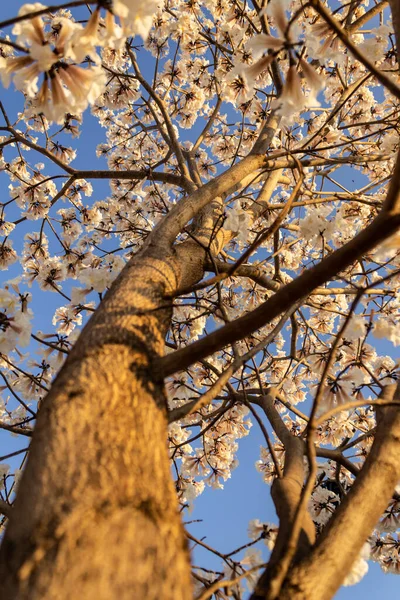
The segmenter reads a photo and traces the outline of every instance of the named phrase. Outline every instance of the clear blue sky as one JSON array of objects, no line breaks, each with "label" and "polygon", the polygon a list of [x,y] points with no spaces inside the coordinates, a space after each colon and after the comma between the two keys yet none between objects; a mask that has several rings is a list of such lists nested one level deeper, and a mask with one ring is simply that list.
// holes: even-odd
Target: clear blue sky
[{"label": "clear blue sky", "polygon": [[[193,523],[187,528],[196,537],[206,536],[205,541],[221,552],[228,552],[249,541],[247,534],[248,521],[257,518],[265,522],[277,522],[268,487],[262,481],[261,475],[255,470],[254,465],[259,456],[260,446],[265,442],[255,423],[249,436],[240,440],[239,467],[232,473],[232,478],[225,483],[225,491],[208,489],[196,500],[194,510],[189,514],[185,514],[184,520],[202,519],[203,523]],[[399,587],[400,582],[395,575],[385,575],[377,565],[371,562],[368,574],[359,585],[341,589],[335,597],[339,600],[376,600],[388,597],[400,597]],[[82,168],[103,168],[101,161],[95,157],[95,149],[97,144],[104,141],[104,133],[87,110],[84,116],[83,132],[80,138],[73,142],[78,151],[78,156],[75,164]],[[49,329],[54,310],[60,303],[56,294],[42,294],[33,288],[33,302],[32,307],[36,316],[34,330]],[[0,456],[24,447],[27,440],[8,435],[6,432],[0,432]],[[13,119],[19,96],[11,86],[9,90],[0,89],[0,96]],[[204,550],[195,549],[194,563],[219,569],[222,565]],[[8,2],[2,0],[0,8],[0,20],[14,16],[23,2],[19,0]],[[109,194],[108,182],[92,182],[95,192],[91,200],[96,201],[105,197]],[[8,179],[1,172],[0,177],[4,198],[8,197]],[[16,274],[16,269],[0,273],[0,285]],[[28,222],[25,229],[21,228],[21,244],[23,234],[36,226],[37,222]],[[17,460],[8,460],[12,467],[18,466]],[[354,178],[360,177],[355,170]],[[35,162],[43,161],[39,156]]]}]

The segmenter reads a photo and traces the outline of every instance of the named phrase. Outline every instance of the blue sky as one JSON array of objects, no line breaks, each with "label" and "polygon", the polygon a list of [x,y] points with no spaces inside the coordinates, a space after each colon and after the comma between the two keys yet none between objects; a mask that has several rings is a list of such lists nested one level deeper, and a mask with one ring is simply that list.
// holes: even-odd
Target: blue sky
[{"label": "blue sky", "polygon": [[[247,534],[248,521],[257,518],[265,522],[277,522],[268,487],[262,480],[261,475],[255,470],[254,465],[259,456],[260,446],[265,443],[255,423],[249,436],[240,440],[239,465],[225,485],[225,491],[208,489],[196,501],[193,511],[184,515],[185,521],[201,519],[202,523],[194,523],[188,526],[189,531],[196,537],[206,536],[205,541],[221,552],[228,552],[248,541]],[[394,575],[384,575],[377,565],[370,563],[370,571],[358,586],[341,589],[335,597],[339,600],[355,600],[362,599],[376,600],[390,596],[397,597],[396,593],[400,582]],[[95,157],[96,145],[104,141],[104,131],[96,123],[88,110],[84,116],[83,134],[73,145],[78,148],[78,157],[74,165],[84,168],[102,168],[101,160]],[[33,287],[33,300],[32,307],[36,316],[34,330],[49,328],[54,311],[60,304],[57,294],[43,294]],[[26,439],[21,439],[0,431],[0,456],[26,446]],[[13,119],[20,97],[11,86],[9,90],[0,89],[0,96]],[[219,569],[221,565],[205,551],[196,549],[194,556],[194,563]],[[3,0],[0,7],[0,20],[14,16],[23,2],[16,0],[8,3]],[[91,201],[96,201],[105,197],[109,194],[108,182],[92,182],[95,192]],[[5,174],[0,174],[4,200],[9,198],[7,188],[9,181]],[[0,285],[17,273],[11,270],[0,273]],[[23,234],[32,229],[32,222],[28,222],[21,227],[21,245]],[[6,461],[14,468],[19,464],[17,460]],[[354,178],[360,178],[358,172],[354,170]],[[42,162],[42,158],[38,157],[36,162]]]},{"label": "blue sky", "polygon": [[[222,553],[226,553],[249,541],[247,534],[248,521],[257,518],[264,522],[277,523],[269,487],[262,480],[261,474],[255,470],[254,464],[259,457],[259,447],[265,443],[255,423],[249,436],[239,441],[240,449],[238,455],[240,465],[232,474],[232,478],[226,482],[224,490],[207,490],[196,500],[194,509],[184,520],[203,519],[202,523],[194,523],[187,528],[196,538],[206,536],[204,541]],[[358,585],[347,587],[342,587],[334,598],[338,600],[380,600],[391,597],[395,598],[399,597],[400,582],[398,576],[390,574],[384,574],[377,564],[369,560],[369,571]],[[214,559],[207,550],[200,549],[194,553],[195,564],[222,570],[221,561]]]}]

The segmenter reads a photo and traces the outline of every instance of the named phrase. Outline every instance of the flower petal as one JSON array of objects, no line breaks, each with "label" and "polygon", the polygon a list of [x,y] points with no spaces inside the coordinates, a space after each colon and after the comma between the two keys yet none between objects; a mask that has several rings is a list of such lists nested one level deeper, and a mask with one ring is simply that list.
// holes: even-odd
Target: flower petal
[{"label": "flower petal", "polygon": [[283,47],[284,42],[282,39],[278,38],[265,34],[260,34],[255,36],[246,44],[246,48],[252,51],[254,58],[257,58],[263,53],[269,49],[277,50]]}]

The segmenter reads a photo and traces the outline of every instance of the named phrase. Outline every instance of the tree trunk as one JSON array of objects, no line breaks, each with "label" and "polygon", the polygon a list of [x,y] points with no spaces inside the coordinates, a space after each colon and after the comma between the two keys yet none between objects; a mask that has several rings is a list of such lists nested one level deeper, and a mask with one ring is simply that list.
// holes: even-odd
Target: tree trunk
[{"label": "tree trunk", "polygon": [[27,465],[21,480],[19,492],[2,547],[0,573],[3,600],[69,599],[79,596],[82,600],[139,599],[183,600],[191,597],[189,557],[184,532],[179,517],[166,444],[167,433],[166,404],[162,381],[155,381],[152,371],[152,360],[163,352],[165,335],[171,312],[170,301],[164,300],[165,292],[177,285],[174,259],[157,260],[149,250],[133,260],[123,271],[84,330],[41,407]]}]

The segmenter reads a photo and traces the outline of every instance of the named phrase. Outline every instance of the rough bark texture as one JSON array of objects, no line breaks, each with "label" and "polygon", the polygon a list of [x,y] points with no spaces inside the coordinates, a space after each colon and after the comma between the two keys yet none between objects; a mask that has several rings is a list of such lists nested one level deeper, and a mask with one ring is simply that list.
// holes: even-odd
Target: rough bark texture
[{"label": "rough bark texture", "polygon": [[[216,184],[185,199],[186,212],[168,216],[160,231],[156,228],[141,251],[123,270],[84,330],[55,381],[40,410],[27,465],[21,480],[19,492],[0,552],[0,578],[3,584],[2,597],[6,600],[65,600],[75,597],[78,589],[81,600],[101,600],[137,598],[175,600],[191,598],[190,566],[186,540],[178,513],[166,444],[167,433],[166,402],[162,380],[153,365],[162,354],[172,311],[171,298],[176,290],[192,285],[203,276],[214,213],[221,210],[220,194],[238,186],[243,177],[263,164],[264,157],[251,156],[230,175],[223,175]],[[187,220],[203,209],[202,218],[196,229],[196,241],[189,241],[172,248],[170,244]],[[211,244],[216,254],[226,239],[221,229]]]},{"label": "rough bark texture", "polygon": [[[400,225],[400,211],[381,212],[369,226],[363,230],[354,238],[292,281],[287,284],[255,309],[214,331],[207,336],[157,361],[157,367],[164,376],[170,375],[189,366],[195,362],[239,340],[272,321],[296,302],[310,294],[314,289],[328,281],[338,273],[354,262],[355,256],[360,256],[369,251],[397,231]],[[397,202],[399,195],[393,193],[393,197]]]},{"label": "rough bark texture", "polygon": [[[271,494],[279,520],[279,529],[277,537],[267,568],[261,576],[252,595],[250,600],[261,600],[268,597],[271,591],[271,585],[280,561],[287,551],[287,545],[295,519],[298,505],[300,501],[305,477],[305,465],[304,461],[305,445],[301,438],[293,436],[287,429],[274,405],[274,394],[269,394],[259,399],[257,403],[262,407],[277,435],[285,447],[285,458],[283,476],[275,479],[272,485]],[[300,533],[293,559],[294,563],[298,562],[308,554],[315,543],[316,535],[314,524],[309,513],[306,510],[302,520]]]},{"label": "rough bark texture", "polygon": [[[400,411],[399,406],[378,407],[377,414],[377,430],[371,451],[362,469],[350,491],[343,501],[311,552],[296,566],[289,573],[287,579],[279,595],[279,600],[326,600],[333,597],[350,571],[364,544],[387,505],[400,478],[400,465],[398,455],[400,443]],[[384,389],[382,398],[389,401],[393,399],[398,403],[400,399],[400,385],[392,384]]]},{"label": "rough bark texture", "polygon": [[162,352],[171,310],[163,296],[165,292],[177,286],[179,275],[176,259],[157,260],[148,252],[126,267],[83,332],[41,408],[26,469],[20,484],[20,490],[2,547],[0,575],[3,599],[34,600],[79,598],[102,600],[133,598],[184,600],[191,597],[189,558],[184,534],[178,513],[176,495],[170,474],[170,465],[166,444],[166,404],[162,381],[153,380],[152,360]]},{"label": "rough bark texture", "polygon": [[[180,351],[161,360],[171,313],[171,299],[178,290],[186,289],[201,279],[210,253],[217,254],[232,234],[216,229],[221,217],[224,196],[263,175],[261,168],[275,170],[264,186],[262,210],[285,166],[298,167],[296,160],[268,161],[263,154],[279,122],[273,115],[263,131],[254,153],[177,204],[152,232],[142,251],[125,267],[80,337],[41,408],[27,464],[1,549],[0,575],[3,600],[68,600],[77,596],[83,600],[137,599],[184,600],[191,598],[189,558],[183,529],[179,518],[166,445],[167,428],[166,403],[161,375],[172,374],[268,323],[314,289],[338,273],[397,229],[400,223],[398,186],[400,165],[398,161],[383,214],[353,240],[285,286],[255,310]],[[400,475],[396,453],[400,440],[400,419],[397,409],[386,410],[371,455],[328,532],[314,545],[314,532],[309,516],[303,520],[296,562],[279,596],[280,600],[328,600],[341,583],[365,539],[383,509]],[[275,552],[277,562],[284,552],[286,530],[289,534],[303,483],[303,443],[285,436],[287,455],[284,477],[274,485],[273,494],[282,527]],[[179,232],[187,225],[195,240],[171,248]],[[355,536],[344,552],[344,539],[350,530]],[[303,165],[318,164],[319,158],[303,160]],[[367,519],[364,498],[368,492],[369,499]],[[260,597],[268,593],[260,581]],[[252,212],[257,217],[260,206]]]}]

